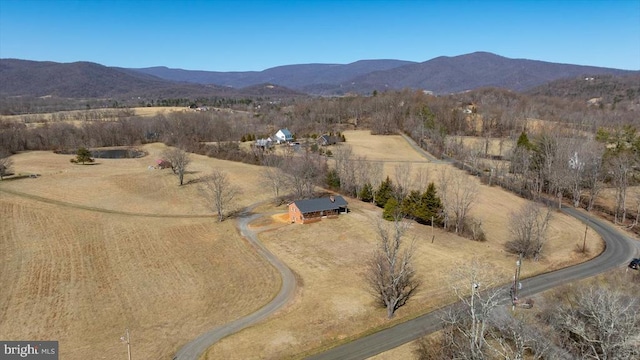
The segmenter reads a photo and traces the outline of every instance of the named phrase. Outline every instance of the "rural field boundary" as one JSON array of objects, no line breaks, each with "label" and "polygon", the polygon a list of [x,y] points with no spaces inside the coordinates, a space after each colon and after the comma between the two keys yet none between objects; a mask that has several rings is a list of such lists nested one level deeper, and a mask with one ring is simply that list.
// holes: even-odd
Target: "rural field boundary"
[{"label": "rural field boundary", "polygon": [[129,216],[133,216],[155,218],[213,218],[218,217],[215,215],[196,215],[174,214],[164,214],[142,213],[121,211],[88,206],[70,203],[51,199],[27,193],[0,188],[0,192],[3,192],[17,196],[55,205],[78,209],[96,212],[120,215]]}]

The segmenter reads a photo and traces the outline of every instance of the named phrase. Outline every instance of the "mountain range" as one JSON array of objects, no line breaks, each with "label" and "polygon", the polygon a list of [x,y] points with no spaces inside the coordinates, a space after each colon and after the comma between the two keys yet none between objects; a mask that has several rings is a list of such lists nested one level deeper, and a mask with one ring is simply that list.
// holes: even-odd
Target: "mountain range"
[{"label": "mountain range", "polygon": [[471,90],[483,87],[495,87],[518,91],[526,91],[556,80],[582,76],[613,75],[617,76],[638,75],[638,71],[555,63],[524,59],[512,59],[485,52],[476,52],[469,54],[451,57],[438,57],[421,63],[398,60],[363,60],[348,64],[306,64],[281,66],[259,71],[237,72],[224,72],[189,70],[160,67],[132,69],[113,67],[87,62],[62,63],[9,59],[0,59],[0,96],[55,96],[69,98],[120,98],[137,97],[154,98],[187,97],[290,96],[319,95],[369,94],[375,91],[395,90],[407,88],[430,91],[436,94],[445,94]]}]

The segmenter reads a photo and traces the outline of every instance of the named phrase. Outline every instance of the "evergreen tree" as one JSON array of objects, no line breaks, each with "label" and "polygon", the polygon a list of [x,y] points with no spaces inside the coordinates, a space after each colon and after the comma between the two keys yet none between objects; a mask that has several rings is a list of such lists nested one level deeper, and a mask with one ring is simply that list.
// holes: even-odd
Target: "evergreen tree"
[{"label": "evergreen tree", "polygon": [[533,146],[531,142],[529,141],[528,136],[527,136],[525,131],[522,131],[517,141],[517,147],[521,147],[527,149],[527,150],[531,150]]},{"label": "evergreen tree", "polygon": [[370,202],[373,200],[373,189],[371,184],[367,182],[363,186],[359,194],[358,195],[361,201]]},{"label": "evergreen tree", "polygon": [[430,224],[433,217],[434,222],[433,226],[442,224],[442,212],[443,208],[441,200],[437,194],[437,191],[434,183],[430,182],[427,189],[423,194],[420,204],[424,206],[424,211],[418,219],[419,222],[426,224]]},{"label": "evergreen tree", "polygon": [[386,203],[384,207],[383,213],[383,217],[385,220],[392,221],[396,220],[398,216],[401,211],[401,207],[397,200],[393,197],[390,197]]},{"label": "evergreen tree", "polygon": [[340,189],[341,182],[340,181],[339,175],[335,169],[330,169],[332,170],[329,170],[326,176],[326,182],[328,187],[333,190],[337,190]]},{"label": "evergreen tree", "polygon": [[425,207],[421,204],[422,198],[420,191],[414,190],[409,193],[409,195],[402,200],[401,210],[404,215],[409,217],[413,219],[417,219],[424,216]]},{"label": "evergreen tree", "polygon": [[94,160],[91,156],[91,152],[87,149],[83,147],[80,147],[77,151],[76,156],[77,157],[70,160],[73,163],[82,163],[83,165],[87,162],[91,162],[90,163],[94,162]]},{"label": "evergreen tree", "polygon": [[388,176],[380,185],[378,189],[375,194],[375,204],[379,207],[384,208],[388,200],[392,197],[393,191],[393,184]]}]

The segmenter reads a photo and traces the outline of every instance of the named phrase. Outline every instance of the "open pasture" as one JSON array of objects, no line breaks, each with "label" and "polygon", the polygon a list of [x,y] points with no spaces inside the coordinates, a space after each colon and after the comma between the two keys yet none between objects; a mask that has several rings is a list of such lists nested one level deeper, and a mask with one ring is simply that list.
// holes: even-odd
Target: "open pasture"
[{"label": "open pasture", "polygon": [[77,110],[61,111],[49,113],[43,113],[16,115],[0,115],[0,122],[6,122],[23,123],[30,127],[34,127],[41,126],[48,123],[54,123],[61,122],[73,124],[78,126],[87,121],[112,121],[117,120],[121,117],[135,116],[148,117],[159,115],[165,115],[178,112],[186,112],[191,110],[185,107],[138,107],[134,108],[100,108],[84,110]]},{"label": "open pasture", "polygon": [[[236,359],[257,358],[274,359],[303,357],[322,348],[355,337],[372,329],[390,325],[384,309],[377,307],[365,281],[366,262],[376,244],[376,225],[382,210],[370,204],[349,199],[351,212],[338,218],[305,225],[281,223],[275,216],[272,221],[276,229],[261,234],[260,238],[274,254],[284,260],[298,276],[298,293],[296,299],[277,316],[224,339],[210,348],[206,359]],[[495,275],[505,283],[511,281],[517,257],[504,251],[504,243],[509,240],[508,225],[510,215],[526,202],[522,199],[495,187],[480,186],[478,198],[472,210],[472,215],[481,221],[487,236],[487,242],[474,242],[437,229],[433,230],[435,241],[431,243],[432,227],[416,224],[412,227],[406,239],[416,239],[416,269],[422,281],[422,287],[415,297],[399,310],[394,321],[410,318],[453,301],[450,273],[476,259],[493,266]],[[586,257],[575,252],[576,245],[582,242],[585,228],[583,224],[572,218],[556,213],[551,223],[544,257],[539,262],[525,261],[521,271],[525,277],[584,261]],[[446,167],[451,171],[458,171],[448,165],[419,163],[425,160],[405,143],[401,137],[387,136],[372,136],[365,132],[344,132],[355,154],[365,155],[372,160],[383,160],[391,163],[414,162],[413,169],[424,165],[435,182],[437,173]],[[591,250],[589,257],[597,255],[603,248],[599,237],[590,230],[587,235],[587,243]],[[263,220],[259,225],[266,226]]]},{"label": "open pasture", "polygon": [[[127,326],[131,331],[132,353],[136,359],[169,359],[180,346],[209,329],[255,311],[270,300],[278,292],[280,280],[276,273],[246,242],[238,233],[232,219],[219,224],[199,194],[196,182],[179,187],[177,177],[168,170],[149,170],[164,147],[158,143],[142,147],[150,155],[137,159],[97,159],[97,165],[74,165],[69,163],[70,155],[58,155],[48,152],[30,152],[13,156],[16,172],[38,173],[40,177],[0,182],[0,333],[5,340],[44,339],[60,341],[61,359],[109,359],[126,357],[126,346],[119,341]],[[244,190],[238,201],[238,207],[266,199],[258,183],[258,167],[193,156],[193,162],[185,181],[194,180],[214,168],[225,170],[232,181]]]}]

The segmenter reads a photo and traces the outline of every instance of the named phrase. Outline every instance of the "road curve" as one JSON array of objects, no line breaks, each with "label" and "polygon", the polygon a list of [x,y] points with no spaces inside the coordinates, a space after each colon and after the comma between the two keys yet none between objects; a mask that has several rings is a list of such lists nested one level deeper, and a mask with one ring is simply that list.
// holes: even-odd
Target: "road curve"
[{"label": "road curve", "polygon": [[[211,345],[225,337],[241,330],[267,317],[277,311],[294,297],[296,286],[296,279],[291,270],[268,250],[264,246],[258,239],[256,233],[248,228],[248,224],[262,214],[251,214],[251,210],[260,203],[245,208],[239,217],[237,225],[241,233],[245,237],[261,256],[277,269],[280,274],[282,281],[280,290],[273,300],[255,312],[237,320],[212,329],[180,348],[173,359],[178,360],[197,360]],[[216,215],[195,215],[136,213],[92,207],[50,199],[26,193],[0,188],[0,192],[4,192],[14,195],[38,201],[66,207],[111,214],[130,216],[168,218],[214,218]]]},{"label": "road curve", "polygon": [[[590,261],[522,280],[521,297],[526,297],[566,283],[596,275],[627,264],[638,251],[640,245],[633,239],[620,233],[608,222],[576,209],[572,208],[562,208],[563,212],[586,223],[602,237],[606,245],[605,250],[598,256]],[[339,346],[322,353],[314,355],[308,358],[314,360],[327,360],[338,359],[345,360],[364,359],[381,353],[399,346],[442,328],[441,318],[446,311],[457,304],[453,304],[373,334]],[[503,300],[505,304],[510,301],[507,295]]]},{"label": "road curve", "polygon": [[296,288],[296,280],[294,274],[288,267],[269,251],[265,247],[258,239],[256,233],[252,231],[248,228],[248,224],[255,219],[261,216],[260,214],[250,214],[250,208],[247,208],[240,216],[238,220],[238,227],[242,235],[246,237],[256,251],[277,269],[282,279],[282,284],[279,292],[273,300],[255,312],[234,321],[212,329],[201,335],[185,345],[177,351],[174,360],[197,360],[211,345],[225,337],[239,331],[264,319],[278,310],[293,298]]}]

